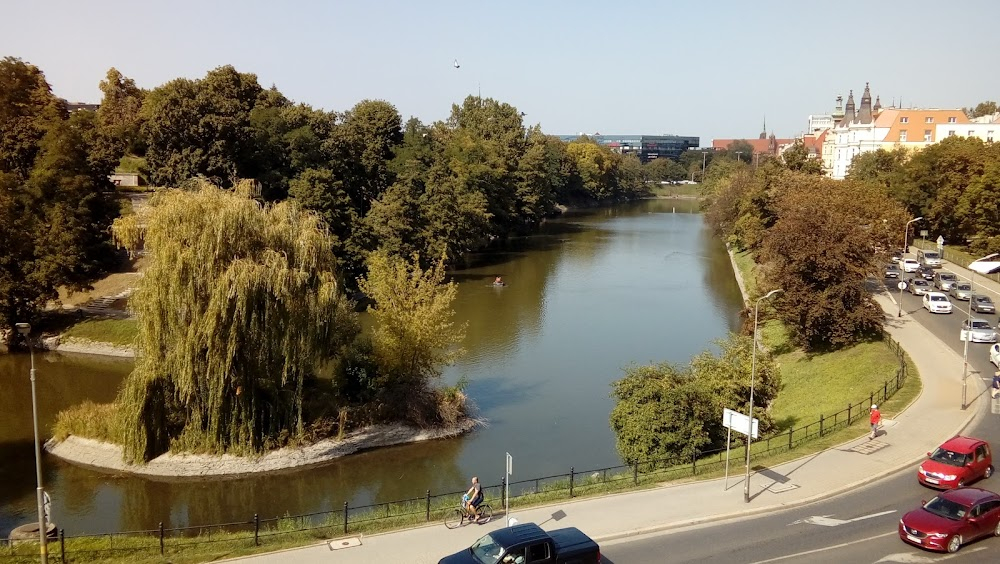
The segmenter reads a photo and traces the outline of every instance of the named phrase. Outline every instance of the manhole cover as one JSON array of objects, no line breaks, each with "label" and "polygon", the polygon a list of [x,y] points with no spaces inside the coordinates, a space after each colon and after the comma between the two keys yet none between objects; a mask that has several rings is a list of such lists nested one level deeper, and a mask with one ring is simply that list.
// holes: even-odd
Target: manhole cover
[{"label": "manhole cover", "polygon": [[876,440],[869,440],[855,446],[849,450],[851,450],[858,453],[868,455],[888,446],[888,443]]},{"label": "manhole cover", "polygon": [[328,543],[330,550],[337,550],[359,546],[361,545],[361,539],[357,537],[351,537],[349,538],[333,540]]},{"label": "manhole cover", "polygon": [[776,487],[768,488],[771,493],[781,493],[793,490],[799,488],[800,486],[796,484],[783,484],[785,485],[780,485]]}]

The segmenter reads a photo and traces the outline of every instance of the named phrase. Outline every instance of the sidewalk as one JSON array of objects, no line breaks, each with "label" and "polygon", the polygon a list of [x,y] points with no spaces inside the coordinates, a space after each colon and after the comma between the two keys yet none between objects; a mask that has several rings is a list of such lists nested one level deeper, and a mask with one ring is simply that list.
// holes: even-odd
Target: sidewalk
[{"label": "sidewalk", "polygon": [[[743,475],[738,461],[731,468],[728,490],[719,479],[576,501],[565,501],[511,514],[521,522],[537,522],[547,529],[576,526],[599,542],[702,522],[777,510],[829,497],[872,481],[920,461],[942,441],[960,432],[979,411],[978,398],[964,411],[960,410],[961,398],[961,357],[907,315],[897,319],[895,302],[884,293],[875,297],[887,314],[887,330],[909,354],[920,372],[924,390],[912,405],[894,420],[886,421],[884,431],[875,441],[864,437],[751,475],[749,504],[743,501]],[[333,542],[240,559],[241,562],[266,563],[294,560],[296,564],[390,562],[436,563],[440,557],[466,547],[486,533],[504,526],[502,514],[489,524],[448,530],[440,523],[412,529],[360,538],[344,538]],[[969,399],[981,397],[982,383],[969,379]],[[556,523],[552,516],[555,512],[565,512]],[[968,272],[952,269],[968,278]]]}]

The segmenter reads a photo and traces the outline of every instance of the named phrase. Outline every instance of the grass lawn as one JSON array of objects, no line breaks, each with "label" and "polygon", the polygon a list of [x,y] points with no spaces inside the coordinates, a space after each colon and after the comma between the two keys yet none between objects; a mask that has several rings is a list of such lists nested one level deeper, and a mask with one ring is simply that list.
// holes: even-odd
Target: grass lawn
[{"label": "grass lawn", "polygon": [[674,185],[650,184],[649,190],[652,196],[664,198],[679,197],[697,197],[699,198],[703,196],[700,184]]},{"label": "grass lawn", "polygon": [[109,343],[115,345],[131,345],[137,333],[137,321],[133,319],[94,319],[83,321],[72,326],[62,333],[63,338],[74,338],[97,342]]}]

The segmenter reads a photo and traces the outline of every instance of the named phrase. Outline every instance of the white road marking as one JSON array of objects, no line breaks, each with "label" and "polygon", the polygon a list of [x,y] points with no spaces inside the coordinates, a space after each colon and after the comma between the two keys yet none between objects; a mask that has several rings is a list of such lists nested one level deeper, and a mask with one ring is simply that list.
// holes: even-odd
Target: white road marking
[{"label": "white road marking", "polygon": [[[921,553],[896,553],[885,556],[875,563],[888,562],[892,562],[910,564],[922,564],[938,562],[960,556],[956,553],[950,554],[929,556]],[[962,553],[962,555],[986,549],[986,546],[980,546],[967,550]]]},{"label": "white road marking", "polygon": [[821,548],[764,560],[754,562],[753,564],[763,564],[780,561],[792,558],[795,558],[827,551],[882,538],[889,536],[898,536],[898,532],[894,532],[882,534],[857,540]]},{"label": "white road marking", "polygon": [[791,523],[796,524],[804,523],[817,525],[831,527],[864,520],[897,512],[894,510],[890,510],[846,520],[831,518],[830,515],[818,516],[814,516]]}]

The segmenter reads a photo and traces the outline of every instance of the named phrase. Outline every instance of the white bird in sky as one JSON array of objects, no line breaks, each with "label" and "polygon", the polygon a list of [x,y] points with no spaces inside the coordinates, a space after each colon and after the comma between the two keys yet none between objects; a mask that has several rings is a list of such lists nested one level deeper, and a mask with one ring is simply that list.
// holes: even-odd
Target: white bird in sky
[{"label": "white bird in sky", "polygon": [[460,65],[456,58],[453,63],[454,68],[458,69],[460,66]]}]

